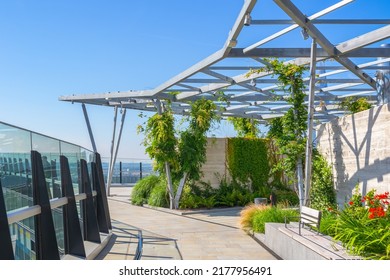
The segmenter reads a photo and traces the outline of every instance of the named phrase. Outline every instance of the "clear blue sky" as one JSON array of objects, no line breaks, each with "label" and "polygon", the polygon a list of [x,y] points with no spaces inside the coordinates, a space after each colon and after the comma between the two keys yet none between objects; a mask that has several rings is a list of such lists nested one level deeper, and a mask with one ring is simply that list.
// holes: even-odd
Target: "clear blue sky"
[{"label": "clear blue sky", "polygon": [[[0,5],[0,120],[87,147],[91,147],[82,111],[81,105],[58,101],[58,97],[62,95],[100,93],[111,91],[118,91],[151,89],[159,85],[222,47],[244,1],[240,0],[117,0],[113,1],[91,0],[76,1],[72,0],[15,0],[9,1],[1,0]],[[103,156],[108,156],[112,136],[113,108],[91,106],[87,106],[98,149]],[[144,149],[140,144],[142,137],[136,134],[135,129],[141,121],[137,116],[139,112],[128,111],[119,157],[145,158]],[[381,13],[383,18],[389,18],[390,1],[386,0],[370,1],[356,0],[356,11],[364,12],[375,7]],[[223,126],[216,133],[221,136],[231,133],[231,129]],[[324,1],[332,4],[338,1]],[[307,0],[299,0],[301,5]],[[271,18],[267,12],[267,18]]]}]

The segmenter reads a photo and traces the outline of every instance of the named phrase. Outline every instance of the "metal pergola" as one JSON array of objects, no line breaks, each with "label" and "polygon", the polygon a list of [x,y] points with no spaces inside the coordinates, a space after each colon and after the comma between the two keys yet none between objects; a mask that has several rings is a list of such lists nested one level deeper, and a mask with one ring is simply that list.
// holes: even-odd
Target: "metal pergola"
[{"label": "metal pergola", "polygon": [[[345,114],[338,104],[344,98],[352,96],[365,97],[374,104],[386,103],[389,91],[390,53],[390,45],[386,41],[390,36],[390,15],[385,18],[377,18],[377,14],[366,11],[363,18],[357,19],[353,17],[353,11],[364,1],[360,0],[295,1],[285,0],[244,0],[242,8],[222,48],[196,64],[152,90],[118,92],[62,96],[59,100],[86,104],[108,106],[147,111],[158,111],[159,107],[169,101],[173,113],[185,115],[189,110],[189,102],[202,98],[213,100],[216,104],[222,117],[241,117],[257,119],[264,123],[273,118],[282,116],[291,106],[285,101],[286,93],[279,89],[276,78],[269,71],[248,75],[249,70],[263,68],[267,63],[266,58],[279,58],[288,63],[308,66],[306,77],[309,130],[308,134],[310,143],[310,135],[313,125],[313,120],[319,123],[326,122]],[[263,7],[272,7],[278,11],[277,18],[272,18]],[[369,4],[384,3],[388,0],[374,0]],[[219,94],[222,90],[225,101],[220,101]],[[313,13],[314,6],[323,8]],[[341,13],[343,18],[337,18]]]}]

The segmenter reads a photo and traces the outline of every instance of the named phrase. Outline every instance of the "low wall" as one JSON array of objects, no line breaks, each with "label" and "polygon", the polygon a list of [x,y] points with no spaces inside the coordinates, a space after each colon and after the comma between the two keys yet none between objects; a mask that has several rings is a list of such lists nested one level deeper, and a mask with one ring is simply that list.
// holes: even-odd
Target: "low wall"
[{"label": "low wall", "polygon": [[317,146],[319,150],[333,167],[333,171],[335,186],[337,193],[337,202],[342,206],[351,196],[354,188],[358,183],[363,194],[372,189],[382,192],[390,191],[390,105],[386,104],[365,111],[343,117],[317,127]]}]

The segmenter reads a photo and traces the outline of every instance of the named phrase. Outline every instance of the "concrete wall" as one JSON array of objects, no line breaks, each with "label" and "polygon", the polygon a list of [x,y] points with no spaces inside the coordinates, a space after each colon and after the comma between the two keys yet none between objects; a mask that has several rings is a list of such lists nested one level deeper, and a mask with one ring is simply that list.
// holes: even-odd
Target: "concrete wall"
[{"label": "concrete wall", "polygon": [[203,177],[201,181],[212,184],[210,185],[215,188],[219,187],[221,179],[227,177],[228,180],[230,180],[230,176],[228,175],[226,159],[226,155],[228,140],[227,138],[209,138],[207,143],[206,158],[207,156],[206,162],[201,169],[203,173]]},{"label": "concrete wall", "polygon": [[371,189],[375,189],[379,192],[390,191],[390,105],[386,104],[369,110],[346,116],[328,123],[321,125],[317,128],[317,134],[318,148],[323,155],[327,158],[328,162],[332,164],[338,203],[342,206],[345,201],[351,197],[354,188],[358,183],[363,194]]}]

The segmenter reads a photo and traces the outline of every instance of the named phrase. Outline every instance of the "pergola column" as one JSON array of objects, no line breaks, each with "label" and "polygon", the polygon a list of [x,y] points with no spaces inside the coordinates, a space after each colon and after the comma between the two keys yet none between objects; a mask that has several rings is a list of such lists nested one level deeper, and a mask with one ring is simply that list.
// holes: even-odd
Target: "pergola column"
[{"label": "pergola column", "polygon": [[317,39],[313,38],[311,48],[311,53],[310,76],[309,94],[308,103],[308,107],[307,130],[307,140],[306,147],[305,170],[305,186],[304,205],[307,205],[309,202],[309,193],[311,185],[312,161],[313,139],[313,125],[314,109],[315,111],[314,104],[314,98],[316,75],[316,55],[317,45],[316,40]]}]

